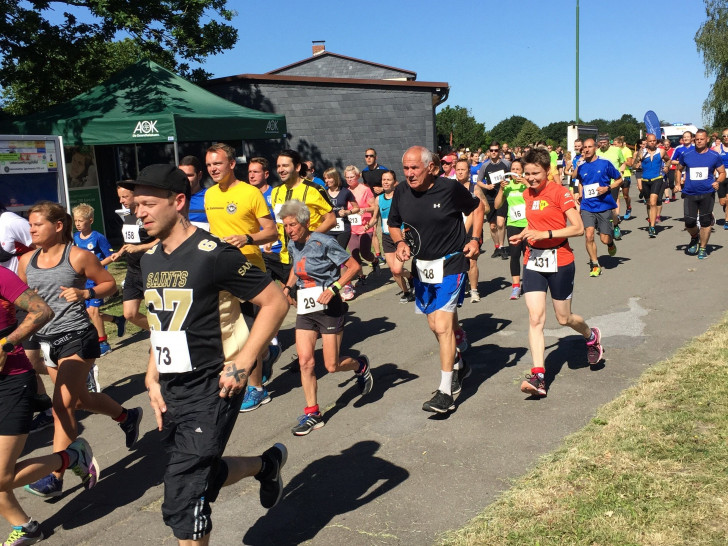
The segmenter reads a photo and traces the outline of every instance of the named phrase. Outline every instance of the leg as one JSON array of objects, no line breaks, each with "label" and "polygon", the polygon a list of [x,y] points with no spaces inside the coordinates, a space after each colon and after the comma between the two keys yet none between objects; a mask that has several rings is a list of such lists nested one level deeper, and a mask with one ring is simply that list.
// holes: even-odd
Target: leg
[{"label": "leg", "polygon": [[149,325],[146,316],[140,313],[139,310],[142,299],[133,299],[123,301],[123,309],[124,317],[138,327],[144,330],[149,330]]},{"label": "leg", "polygon": [[625,201],[625,205],[627,210],[631,210],[631,199],[629,193],[629,186],[623,186],[622,189],[622,194]]},{"label": "leg", "polygon": [[315,346],[318,335],[317,331],[296,329],[296,348],[300,367],[301,381],[307,408],[317,406],[317,382],[315,372],[315,361],[314,356]]},{"label": "leg", "polygon": [[477,291],[478,289],[479,271],[478,266],[477,259],[470,259],[469,262],[468,278],[471,291],[473,290]]},{"label": "leg", "polygon": [[438,310],[427,315],[428,324],[438,340],[440,357],[441,371],[446,372],[452,372],[453,368],[456,345],[454,332],[457,327],[455,323],[455,313]]},{"label": "leg", "polygon": [[497,240],[500,247],[504,246],[505,242],[504,240],[505,236],[505,228],[506,220],[505,216],[496,215],[497,221],[496,220],[497,226],[497,235],[498,239]]},{"label": "leg", "polygon": [[525,299],[529,315],[529,344],[532,356],[532,368],[544,368],[544,357],[545,345],[543,331],[545,323],[546,315],[545,309],[546,305],[546,292],[535,291],[525,293]]},{"label": "leg", "polygon": [[598,265],[597,250],[594,237],[595,232],[595,228],[593,226],[585,227],[585,243],[587,252],[589,256],[590,261],[594,264]]},{"label": "leg", "polygon": [[591,334],[590,328],[581,316],[573,314],[571,311],[571,300],[556,300],[552,300],[556,317],[560,325],[569,327],[582,335],[587,341]]},{"label": "leg", "polygon": [[351,371],[356,372],[359,368],[359,362],[350,356],[340,357],[339,353],[341,344],[343,337],[343,331],[335,334],[323,334],[322,336],[324,363],[326,368],[329,373],[333,373],[345,371]]},{"label": "leg", "polygon": [[99,338],[106,339],[106,334],[102,318],[98,307],[90,306],[86,309],[91,320],[91,321],[96,329]]},{"label": "leg", "polygon": [[649,216],[649,226],[654,228],[656,221],[658,209],[657,206],[657,201],[658,195],[655,193],[650,193],[649,196],[648,214]]},{"label": "leg", "polygon": [[403,264],[396,259],[394,251],[389,253],[385,253],[385,260],[396,283],[402,292],[405,293],[409,292],[409,288],[403,275]]}]

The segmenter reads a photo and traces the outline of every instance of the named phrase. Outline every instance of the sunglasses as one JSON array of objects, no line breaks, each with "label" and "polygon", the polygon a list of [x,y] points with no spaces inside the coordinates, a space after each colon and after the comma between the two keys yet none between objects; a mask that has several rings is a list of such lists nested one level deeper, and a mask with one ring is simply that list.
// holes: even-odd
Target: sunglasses
[{"label": "sunglasses", "polygon": [[501,151],[497,148],[495,149],[489,149],[489,152],[497,152]]},{"label": "sunglasses", "polygon": [[372,158],[377,157],[373,154],[365,154],[365,158]]}]

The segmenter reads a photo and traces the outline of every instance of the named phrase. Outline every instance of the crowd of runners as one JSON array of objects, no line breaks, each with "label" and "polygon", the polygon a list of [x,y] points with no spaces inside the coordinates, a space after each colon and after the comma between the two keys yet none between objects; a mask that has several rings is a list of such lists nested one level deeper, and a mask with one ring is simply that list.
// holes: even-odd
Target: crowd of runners
[{"label": "crowd of runners", "polygon": [[[304,436],[327,423],[317,399],[315,346],[321,336],[326,371],[353,373],[361,397],[372,392],[377,366],[363,355],[347,356],[342,349],[349,303],[367,289],[367,277],[386,264],[399,290],[397,301],[424,316],[439,346],[440,383],[421,409],[439,414],[451,412],[471,370],[465,357],[469,342],[457,315],[466,298],[478,304],[484,229],[489,231],[497,265],[511,274],[510,300],[526,300],[531,367],[520,390],[532,397],[546,397],[544,328],[550,292],[555,318],[584,337],[584,358],[595,370],[603,362],[602,332],[571,311],[574,283],[579,274],[571,243],[583,235],[589,262],[584,278],[602,275],[596,234],[610,256],[616,256],[622,221],[631,219],[635,199],[645,203],[647,236],[660,235],[661,206],[682,194],[687,253],[703,260],[709,255],[716,191],[725,212],[727,201],[728,129],[711,148],[707,132],[685,133],[677,149],[649,133],[632,151],[621,138],[604,135],[574,142],[575,155],[538,143],[520,150],[493,141],[484,151],[455,150],[438,155],[420,145],[407,149],[395,170],[379,165],[374,148],[364,151],[365,168],[326,169],[319,179],[297,151],[285,150],[276,157],[274,167],[263,157],[250,158],[246,182],[237,178],[235,150],[222,143],[208,148],[204,161],[189,155],[177,165],[149,165],[135,179],[117,182],[124,245],[115,252],[105,237],[91,229],[95,210],[86,204],[75,207],[70,215],[57,203],[41,202],[30,208],[27,220],[2,208],[0,222],[0,398],[0,513],[13,526],[6,545],[32,544],[44,538],[40,524],[26,513],[12,493],[18,486],[46,499],[62,495],[65,471],[71,469],[89,490],[102,474],[88,441],[78,436],[75,409],[105,415],[118,423],[126,447],[133,450],[140,433],[143,408],[125,408],[102,391],[95,360],[112,352],[104,327],[107,322],[123,337],[128,321],[149,332],[150,348],[145,384],[167,456],[162,515],[181,544],[208,544],[211,528],[211,507],[221,488],[251,476],[260,482],[260,502],[266,509],[275,506],[282,496],[287,447],[278,442],[259,456],[228,456],[223,453],[239,414],[253,411],[273,400],[266,388],[282,350],[276,337],[290,306],[296,306],[295,343],[304,402],[302,415],[291,417],[293,436]],[[118,290],[105,265],[124,260],[123,317],[102,313],[103,300]],[[28,433],[53,426],[53,454],[19,460]],[[54,392],[46,393],[41,374],[49,375]],[[206,170],[214,185],[201,185]],[[273,167],[281,183],[271,185]],[[620,215],[620,191],[626,208]]]}]

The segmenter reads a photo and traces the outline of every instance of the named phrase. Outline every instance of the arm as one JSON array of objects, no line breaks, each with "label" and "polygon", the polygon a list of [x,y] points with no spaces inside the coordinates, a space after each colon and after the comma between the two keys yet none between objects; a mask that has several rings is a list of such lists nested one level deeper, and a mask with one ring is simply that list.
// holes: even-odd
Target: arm
[{"label": "arm", "polygon": [[336,224],[336,218],[333,212],[334,211],[330,211],[324,215],[322,222],[315,231],[321,233],[325,233],[331,230]]},{"label": "arm", "polygon": [[[37,331],[53,318],[54,314],[46,302],[31,289],[26,289],[13,303],[18,307],[28,312],[25,319],[17,326],[15,330],[6,336],[5,340],[15,345],[19,345],[22,341]],[[7,355],[0,346],[0,371],[4,366],[6,361]]]},{"label": "arm", "polygon": [[238,248],[241,248],[247,245],[261,245],[275,242],[278,236],[275,223],[270,215],[258,218],[261,229],[255,233],[230,235],[222,238],[224,241]]},{"label": "arm", "polygon": [[[341,266],[346,268],[346,271],[336,282],[341,288],[356,278],[361,269],[361,265],[350,255],[346,262]],[[328,288],[322,292],[317,301],[323,304],[328,304],[337,292],[330,288]]]},{"label": "arm", "polygon": [[564,213],[568,222],[567,226],[563,228],[551,231],[551,238],[548,231],[540,231],[532,229],[528,227],[518,234],[513,236],[509,240],[512,244],[516,244],[522,240],[526,240],[532,242],[553,238],[567,238],[583,235],[584,229],[581,217],[576,208],[570,208]]},{"label": "arm", "polygon": [[[96,285],[94,289],[97,298],[104,298],[110,296],[117,290],[116,283],[112,275],[106,270],[102,266],[96,256],[87,251],[75,247],[71,249],[70,262],[74,269],[87,278],[93,280]],[[65,287],[61,286],[61,291],[58,297],[63,297],[69,302],[81,301],[90,297],[90,293],[88,289],[78,289],[71,287]]]},{"label": "arm", "polygon": [[[482,201],[479,200],[477,208],[471,212],[473,227],[473,231],[474,237],[482,232],[484,216],[484,207]],[[472,239],[468,241],[463,250],[466,257],[476,259],[480,252],[480,243]]]},{"label": "arm", "polygon": [[162,414],[168,411],[161,392],[161,386],[159,383],[159,374],[152,353],[150,352],[148,365],[145,379],[145,383],[150,401],[150,405],[154,412],[158,430],[161,431],[163,427],[163,419]]},{"label": "arm", "polygon": [[504,180],[499,186],[499,190],[497,195],[496,196],[494,205],[496,209],[498,209],[503,205],[504,201],[504,193],[505,185],[508,183]]},{"label": "arm", "polygon": [[725,167],[722,165],[715,170],[718,174],[717,178],[712,185],[714,190],[717,190],[720,183],[724,182],[726,178],[726,174]]},{"label": "arm", "polygon": [[378,198],[374,198],[371,203],[372,209],[372,216],[365,226],[365,232],[376,226],[378,219],[380,215],[379,204],[378,206],[379,201]]},{"label": "arm", "polygon": [[401,262],[406,262],[411,256],[409,245],[404,241],[401,229],[400,227],[396,227],[389,225],[389,231],[390,235],[395,245],[395,257]]},{"label": "arm", "polygon": [[[682,174],[683,166],[677,161],[675,173],[675,177],[674,192],[678,192],[681,191]],[[675,163],[674,161],[671,163]]]}]

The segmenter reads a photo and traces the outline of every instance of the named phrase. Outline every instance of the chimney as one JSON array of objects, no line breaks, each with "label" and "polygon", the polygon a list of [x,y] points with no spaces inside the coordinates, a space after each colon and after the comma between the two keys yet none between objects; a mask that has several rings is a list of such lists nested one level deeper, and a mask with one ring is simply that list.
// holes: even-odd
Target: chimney
[{"label": "chimney", "polygon": [[315,56],[325,52],[326,48],[325,47],[325,40],[315,40],[317,41],[312,41],[312,55]]}]

